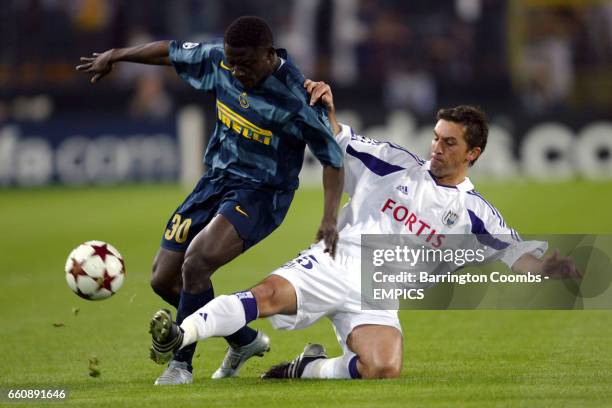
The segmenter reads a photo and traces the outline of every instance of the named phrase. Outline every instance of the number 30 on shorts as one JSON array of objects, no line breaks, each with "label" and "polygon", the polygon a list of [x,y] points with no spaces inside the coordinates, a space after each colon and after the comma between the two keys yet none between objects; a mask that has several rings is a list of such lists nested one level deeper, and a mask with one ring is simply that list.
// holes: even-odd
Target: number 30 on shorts
[{"label": "number 30 on shorts", "polygon": [[166,240],[170,241],[174,239],[178,243],[184,243],[188,236],[188,232],[191,225],[192,220],[190,218],[182,219],[181,214],[175,214],[172,220],[172,224],[171,228],[167,228],[164,236]]}]

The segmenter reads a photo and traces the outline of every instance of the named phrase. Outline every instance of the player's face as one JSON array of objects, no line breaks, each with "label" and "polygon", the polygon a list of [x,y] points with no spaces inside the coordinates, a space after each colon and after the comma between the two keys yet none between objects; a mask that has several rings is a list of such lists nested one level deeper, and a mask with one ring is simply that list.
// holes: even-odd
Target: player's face
[{"label": "player's face", "polygon": [[276,60],[276,53],[272,47],[259,47],[255,48],[247,47],[232,47],[227,44],[224,47],[227,61],[234,77],[246,88],[252,88],[256,86],[269,75],[274,71]]},{"label": "player's face", "polygon": [[443,120],[439,120],[434,129],[434,134],[432,142],[432,150],[430,168],[431,172],[439,179],[448,179],[452,180],[454,177],[463,175],[467,170],[470,161],[474,160],[479,155],[475,150],[480,148],[470,149],[465,139],[465,126],[454,122]]}]

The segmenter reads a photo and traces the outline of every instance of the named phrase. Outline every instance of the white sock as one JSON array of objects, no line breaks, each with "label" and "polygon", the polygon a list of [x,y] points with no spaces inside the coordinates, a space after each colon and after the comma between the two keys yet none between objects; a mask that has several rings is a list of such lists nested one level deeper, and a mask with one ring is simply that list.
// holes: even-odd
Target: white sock
[{"label": "white sock", "polygon": [[302,374],[301,378],[335,379],[348,379],[353,378],[349,369],[349,364],[356,355],[352,353],[347,353],[342,356],[334,358],[317,359],[306,365]]},{"label": "white sock", "polygon": [[240,299],[235,295],[222,295],[217,297],[198,310],[194,313],[184,319],[180,326],[184,332],[184,336],[181,348],[200,340],[210,337],[217,336],[227,336],[232,334],[242,328],[246,324],[245,309]]}]

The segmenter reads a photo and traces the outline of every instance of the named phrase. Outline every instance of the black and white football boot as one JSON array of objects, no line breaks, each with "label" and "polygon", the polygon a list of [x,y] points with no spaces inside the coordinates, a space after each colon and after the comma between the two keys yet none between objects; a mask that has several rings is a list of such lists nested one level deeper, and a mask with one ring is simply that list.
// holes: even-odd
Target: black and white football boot
[{"label": "black and white football boot", "polygon": [[281,379],[300,378],[302,375],[307,364],[318,359],[327,358],[326,351],[322,345],[318,344],[307,344],[305,347],[303,352],[290,362],[284,362],[275,366],[274,366],[261,376],[262,379]]}]

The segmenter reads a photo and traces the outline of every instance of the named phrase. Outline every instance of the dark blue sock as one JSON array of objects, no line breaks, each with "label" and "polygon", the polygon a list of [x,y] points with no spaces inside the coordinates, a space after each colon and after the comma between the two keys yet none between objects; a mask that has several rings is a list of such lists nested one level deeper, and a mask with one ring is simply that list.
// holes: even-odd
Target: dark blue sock
[{"label": "dark blue sock", "polygon": [[[251,343],[256,337],[258,332],[256,330],[252,329],[245,325],[245,326],[240,329],[236,332],[230,335],[225,337],[226,340],[232,348],[240,347]],[[234,294],[240,299],[245,309],[245,316],[246,324],[258,318],[258,312],[256,300],[250,291],[238,292]]]},{"label": "dark blue sock", "polygon": [[235,348],[249,344],[256,338],[258,332],[255,330],[247,326],[245,326],[231,335],[225,337],[226,340],[231,347]]},{"label": "dark blue sock", "polygon": [[[209,302],[214,298],[214,290],[212,287],[208,290],[197,294],[192,294],[182,291],[181,290],[179,305],[177,311],[176,322],[180,325],[185,318],[190,315]],[[174,360],[188,363],[190,372],[192,369],[192,361],[195,351],[197,342],[183,348],[176,353],[174,357]]]},{"label": "dark blue sock", "polygon": [[348,368],[349,372],[349,373],[352,379],[360,379],[361,377],[357,367],[357,363],[359,360],[359,356],[355,356],[350,360]]}]

